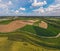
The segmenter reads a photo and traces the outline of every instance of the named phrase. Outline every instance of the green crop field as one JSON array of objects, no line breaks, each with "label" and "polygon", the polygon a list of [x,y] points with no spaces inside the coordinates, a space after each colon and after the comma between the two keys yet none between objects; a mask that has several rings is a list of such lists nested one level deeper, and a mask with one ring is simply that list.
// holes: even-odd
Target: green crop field
[{"label": "green crop field", "polygon": [[[19,17],[15,19],[10,18],[12,19],[8,20],[5,20],[0,22],[0,26],[1,24],[4,25],[9,24],[11,22],[17,20],[38,20],[38,21],[33,23],[33,25],[28,25],[28,24],[21,28],[15,30],[11,32],[0,32],[0,51],[60,51],[60,33],[59,35],[60,31],[60,18],[45,18],[47,17],[41,18],[42,17],[38,18],[40,17],[36,18],[31,18],[33,17],[29,18],[25,18],[21,17],[22,18]],[[48,25],[47,29],[45,29],[41,27],[39,27],[39,22],[40,24],[42,20],[43,21],[47,23]]]},{"label": "green crop field", "polygon": [[0,24],[8,24],[14,20],[2,20],[4,21],[0,21]]}]

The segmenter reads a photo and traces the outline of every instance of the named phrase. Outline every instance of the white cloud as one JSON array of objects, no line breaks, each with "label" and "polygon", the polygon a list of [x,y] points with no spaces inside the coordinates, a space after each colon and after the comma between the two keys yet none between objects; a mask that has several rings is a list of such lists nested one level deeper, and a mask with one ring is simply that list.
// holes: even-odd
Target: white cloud
[{"label": "white cloud", "polygon": [[8,5],[12,5],[12,1],[10,1],[9,0]]},{"label": "white cloud", "polygon": [[[55,0],[55,2],[47,7],[48,8],[43,8],[43,6],[40,7],[40,8],[33,10],[34,14],[35,15],[39,16],[37,15],[41,16],[39,15],[50,16],[60,16],[60,0]],[[41,7],[42,7],[42,8],[41,9]],[[38,13],[37,14],[37,12],[38,12]]]},{"label": "white cloud", "polygon": [[26,9],[22,7],[21,6],[19,10],[25,11]]},{"label": "white cloud", "polygon": [[44,13],[45,11],[43,7],[40,8],[32,11],[40,13]]},{"label": "white cloud", "polygon": [[54,11],[58,11],[56,10],[60,9],[60,4],[55,4],[57,5],[50,5],[47,9],[46,7],[46,11],[50,11],[48,12]]},{"label": "white cloud", "polygon": [[45,8],[41,7],[32,11],[42,13],[44,14],[45,13],[51,12],[49,13],[56,12],[58,10],[60,10],[60,4],[55,4],[57,5],[50,5],[49,7]]},{"label": "white cloud", "polygon": [[17,10],[16,9],[15,14],[18,14],[20,12]]},{"label": "white cloud", "polygon": [[10,1],[8,2],[4,3],[6,2],[1,2],[0,4],[0,8],[5,10],[5,9],[10,7],[11,4],[12,6],[12,2]]},{"label": "white cloud", "polygon": [[0,0],[1,3],[3,1],[1,0]]},{"label": "white cloud", "polygon": [[6,8],[9,7],[5,4],[0,4],[0,8]]},{"label": "white cloud", "polygon": [[33,7],[38,6],[42,6],[47,4],[47,2],[45,1],[41,2],[37,2],[37,0],[33,0],[35,1],[32,3],[32,6],[35,6]]},{"label": "white cloud", "polygon": [[[20,8],[17,8],[18,10],[15,10],[18,2],[19,2],[19,0],[15,0],[14,2],[13,0],[8,0],[4,2],[4,0],[0,0],[0,16],[1,14],[5,14],[8,15],[9,13],[10,15],[30,15],[31,16],[31,15],[34,15],[34,16],[37,15],[38,16],[38,15],[60,15],[60,0],[55,0],[55,2],[54,3],[52,3],[52,5],[49,5],[47,8],[45,8],[43,6],[47,4],[46,0],[42,2],[41,0],[38,0],[38,1],[37,0],[29,0],[29,3],[33,3],[31,4],[30,9],[32,10],[33,9],[34,9],[33,12],[30,12],[30,13],[26,13],[22,11],[26,11],[28,9],[24,8],[24,7],[20,6]],[[38,7],[40,7],[39,9]],[[10,8],[12,8],[11,10]],[[33,2],[33,1],[35,1]],[[38,2],[38,1],[40,1]],[[35,7],[33,8],[33,7]],[[12,1],[13,1],[13,2]],[[18,1],[18,2],[17,2]],[[38,9],[37,8],[38,8]]]},{"label": "white cloud", "polygon": [[4,2],[4,1],[0,3],[0,15],[5,14],[3,15],[7,14],[7,16],[10,12],[11,13],[10,9],[9,9],[11,5],[12,7],[12,2],[11,1],[7,2]]}]

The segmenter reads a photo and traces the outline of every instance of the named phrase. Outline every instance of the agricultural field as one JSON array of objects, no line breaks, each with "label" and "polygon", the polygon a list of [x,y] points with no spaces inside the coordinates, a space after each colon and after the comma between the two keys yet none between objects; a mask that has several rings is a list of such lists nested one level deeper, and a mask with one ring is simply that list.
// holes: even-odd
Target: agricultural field
[{"label": "agricultural field", "polygon": [[60,51],[60,18],[55,17],[57,18],[43,17],[44,18],[40,17],[34,17],[36,18],[32,17],[23,17],[25,18],[21,17],[16,17],[18,18],[11,18],[7,20],[5,17],[4,19],[6,19],[6,20],[2,20],[0,19],[1,20],[0,23],[0,51]]}]

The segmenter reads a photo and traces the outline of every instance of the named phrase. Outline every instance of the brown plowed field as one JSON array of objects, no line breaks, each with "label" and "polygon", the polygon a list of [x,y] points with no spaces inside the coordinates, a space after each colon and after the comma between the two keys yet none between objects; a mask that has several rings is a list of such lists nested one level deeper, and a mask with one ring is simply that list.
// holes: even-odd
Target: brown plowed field
[{"label": "brown plowed field", "polygon": [[19,20],[15,20],[17,21],[14,21],[6,25],[0,25],[0,32],[10,32],[16,30],[16,29],[24,27],[26,24],[27,23]]},{"label": "brown plowed field", "polygon": [[37,21],[30,20],[26,21],[22,20],[16,20],[14,21],[13,21],[10,23],[6,25],[0,25],[0,32],[10,32],[14,31],[19,28],[21,28],[28,24],[31,25],[33,25],[34,21],[35,22]]}]

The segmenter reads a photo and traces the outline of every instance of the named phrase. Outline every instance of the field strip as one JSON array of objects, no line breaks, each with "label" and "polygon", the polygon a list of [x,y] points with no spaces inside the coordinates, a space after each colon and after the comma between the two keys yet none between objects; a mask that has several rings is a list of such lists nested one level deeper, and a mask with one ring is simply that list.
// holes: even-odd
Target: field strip
[{"label": "field strip", "polygon": [[[41,43],[52,45],[50,44],[55,45],[54,43],[44,42],[37,38],[35,34],[35,36],[31,34],[26,34],[28,35],[24,35],[26,36],[28,41],[34,44],[39,46],[41,46],[37,44],[43,44]],[[25,32],[23,33],[28,33],[26,32]],[[23,32],[23,31],[22,30],[22,32]],[[33,38],[33,36],[34,36],[34,37]],[[31,41],[29,41],[29,40],[30,40]]]},{"label": "field strip", "polygon": [[32,34],[41,38],[56,38],[60,37],[60,32],[58,35],[51,37],[49,37],[39,36],[35,34],[25,31],[22,31],[30,34]]}]

